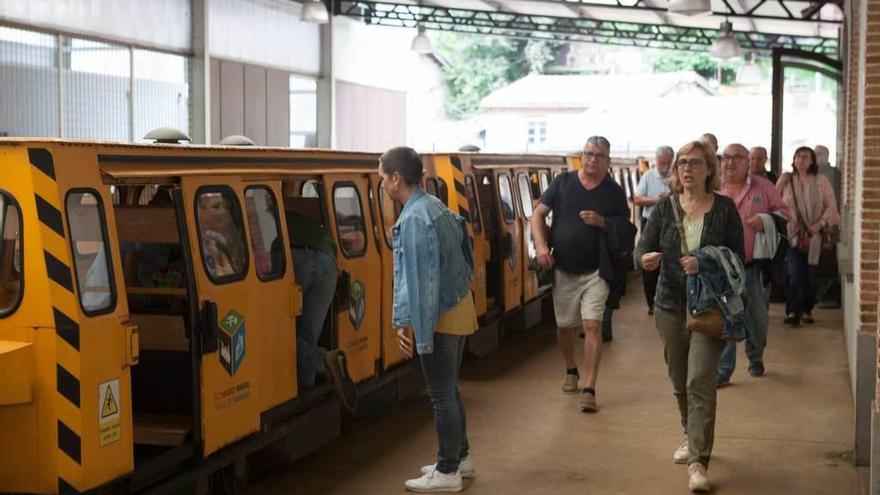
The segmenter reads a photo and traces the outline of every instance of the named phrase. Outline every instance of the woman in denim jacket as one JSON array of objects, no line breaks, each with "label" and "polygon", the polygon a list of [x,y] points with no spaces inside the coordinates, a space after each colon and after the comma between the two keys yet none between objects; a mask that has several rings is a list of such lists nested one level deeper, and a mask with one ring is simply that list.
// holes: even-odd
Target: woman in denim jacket
[{"label": "woman in denim jacket", "polygon": [[[688,464],[689,488],[693,491],[706,491],[710,489],[706,471],[713,446],[716,405],[716,371],[726,341],[687,330],[685,313],[687,304],[686,285],[687,275],[697,275],[700,268],[696,256],[681,256],[682,244],[673,213],[671,197],[660,200],[650,217],[635,252],[635,260],[646,271],[660,270],[655,305],[656,326],[664,343],[664,355],[686,435],[672,457],[675,463]],[[683,211],[682,219],[688,249],[691,253],[705,246],[726,246],[743,259],[744,255],[743,231],[738,212],[732,200],[715,192],[719,187],[718,164],[714,149],[707,143],[695,140],[679,149],[670,172],[669,187]]]},{"label": "woman in denim jacket", "polygon": [[469,454],[464,406],[457,383],[466,337],[477,329],[476,316],[470,290],[473,267],[471,247],[465,220],[452,212],[438,199],[425,193],[419,186],[423,171],[421,158],[413,149],[402,147],[389,150],[381,156],[379,171],[384,189],[391,198],[403,204],[401,215],[392,229],[394,258],[393,306],[392,323],[397,332],[402,353],[409,359],[418,353],[435,415],[435,423],[439,445],[436,463],[421,467],[422,477],[405,481],[406,489],[418,492],[453,492],[462,490],[462,477],[474,477],[474,466]]}]

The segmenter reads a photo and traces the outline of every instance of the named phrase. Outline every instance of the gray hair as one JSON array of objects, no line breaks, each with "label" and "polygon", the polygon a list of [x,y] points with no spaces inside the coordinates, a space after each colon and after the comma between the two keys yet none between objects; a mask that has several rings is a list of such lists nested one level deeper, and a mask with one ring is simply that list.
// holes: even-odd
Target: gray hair
[{"label": "gray hair", "polygon": [[588,138],[586,144],[591,144],[598,147],[604,148],[610,152],[610,142],[606,138],[602,136],[595,135]]},{"label": "gray hair", "polygon": [[672,147],[664,145],[665,146],[660,146],[656,149],[655,154],[656,158],[664,155],[670,155],[674,156],[675,153]]}]

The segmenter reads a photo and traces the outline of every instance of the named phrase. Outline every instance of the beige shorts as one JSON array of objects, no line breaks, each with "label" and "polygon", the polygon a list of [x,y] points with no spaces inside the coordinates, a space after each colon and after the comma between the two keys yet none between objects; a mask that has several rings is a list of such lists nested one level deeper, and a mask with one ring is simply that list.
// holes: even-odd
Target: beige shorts
[{"label": "beige shorts", "polygon": [[599,270],[583,274],[570,274],[555,268],[554,283],[552,291],[557,327],[564,328],[582,327],[582,320],[593,320],[601,322],[610,290],[609,284],[599,276]]}]

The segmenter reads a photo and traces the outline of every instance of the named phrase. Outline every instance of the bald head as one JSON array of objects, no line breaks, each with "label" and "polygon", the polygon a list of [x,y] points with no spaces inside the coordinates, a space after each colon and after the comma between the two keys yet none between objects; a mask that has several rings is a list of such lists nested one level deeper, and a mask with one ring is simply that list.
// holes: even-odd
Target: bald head
[{"label": "bald head", "polygon": [[755,146],[749,151],[750,173],[764,177],[766,173],[765,166],[768,158],[768,154],[766,148],[759,146]]},{"label": "bald head", "polygon": [[817,165],[821,166],[824,165],[829,164],[829,157],[830,153],[827,147],[821,145],[817,145],[814,149],[816,156]]},{"label": "bald head", "polygon": [[749,150],[739,143],[735,143],[727,146],[723,151],[721,165],[722,178],[725,185],[737,185],[745,183],[749,170]]}]

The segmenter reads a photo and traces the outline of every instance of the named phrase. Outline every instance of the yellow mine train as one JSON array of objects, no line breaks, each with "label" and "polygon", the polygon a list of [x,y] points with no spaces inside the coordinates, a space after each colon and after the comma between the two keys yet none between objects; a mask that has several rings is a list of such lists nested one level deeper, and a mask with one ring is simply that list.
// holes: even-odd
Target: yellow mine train
[{"label": "yellow mine train", "polygon": [[[291,460],[302,456],[340,434],[341,407],[326,385],[303,391],[297,390],[295,322],[301,306],[301,292],[294,279],[290,247],[298,232],[288,232],[284,216],[291,210],[308,216],[332,232],[338,246],[339,281],[321,344],[344,350],[360,396],[393,401],[419,388],[420,374],[415,364],[402,359],[390,324],[392,269],[390,229],[400,209],[381,189],[377,154],[226,146],[140,145],[72,141],[1,139],[0,148],[0,439],[0,493],[166,493],[181,488],[234,494],[242,489],[247,471],[246,456],[265,447],[282,445]],[[506,330],[531,327],[542,319],[541,303],[553,279],[530,267],[531,240],[527,221],[539,196],[560,171],[579,168],[579,156],[457,154],[425,154],[425,188],[470,221],[475,253],[474,295],[482,329],[468,341],[471,354],[482,355],[495,348]],[[635,168],[617,163],[613,172],[631,196]]]}]

